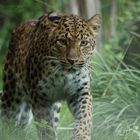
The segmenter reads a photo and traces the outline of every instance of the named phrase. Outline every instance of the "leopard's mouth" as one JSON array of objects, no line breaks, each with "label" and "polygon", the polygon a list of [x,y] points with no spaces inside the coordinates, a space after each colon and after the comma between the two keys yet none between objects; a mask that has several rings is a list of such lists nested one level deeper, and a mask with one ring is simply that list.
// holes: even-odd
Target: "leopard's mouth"
[{"label": "leopard's mouth", "polygon": [[81,68],[85,65],[85,63],[73,64],[65,63],[61,63],[61,65],[63,68],[68,70],[71,71],[79,70]]},{"label": "leopard's mouth", "polygon": [[71,67],[67,69],[69,72],[74,72],[80,69],[75,67]]},{"label": "leopard's mouth", "polygon": [[62,67],[62,68],[64,71],[73,72],[80,70],[80,68],[78,67],[73,67],[75,66],[71,67],[70,66],[68,67]]}]

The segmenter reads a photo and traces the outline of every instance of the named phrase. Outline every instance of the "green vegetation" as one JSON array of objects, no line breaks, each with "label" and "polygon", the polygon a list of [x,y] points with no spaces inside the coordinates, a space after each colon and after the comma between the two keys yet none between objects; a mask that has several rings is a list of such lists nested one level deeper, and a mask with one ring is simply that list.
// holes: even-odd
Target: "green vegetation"
[{"label": "green vegetation", "polygon": [[[128,60],[124,61],[127,56],[129,51],[132,46],[139,46],[140,42],[139,38],[140,34],[140,30],[138,25],[140,25],[140,18],[139,14],[140,10],[140,1],[138,0],[130,1],[132,0],[118,0],[117,7],[118,5],[117,22],[117,35],[113,38],[109,38],[109,17],[109,12],[110,0],[105,1],[101,1],[101,8],[103,15],[103,44],[99,52],[95,52],[94,54],[92,72],[92,91],[94,99],[93,110],[93,131],[92,136],[94,140],[136,140],[140,139],[140,69],[135,65],[129,65]],[[16,2],[11,3],[9,0],[8,5],[5,1],[0,4],[0,12],[2,13],[0,19],[1,20],[0,27],[1,30],[0,35],[0,91],[2,88],[2,74],[3,62],[6,49],[10,35],[10,33],[14,26],[18,24],[22,21],[30,19],[30,18],[39,17],[48,4],[48,9],[57,9],[57,11],[61,11],[62,3],[57,0],[52,0],[50,6],[49,4],[39,0],[23,0],[25,1],[16,0]],[[23,131],[20,131],[15,128],[15,130],[9,128],[8,130],[4,130],[0,121],[0,140],[37,140],[37,135],[34,121],[31,126],[28,130],[24,132],[25,135],[23,136]],[[58,134],[59,140],[69,140],[70,137],[73,119],[67,108],[65,102],[61,112],[60,127],[59,125]],[[139,64],[140,61],[135,57],[136,64]],[[132,34],[129,32],[138,32]],[[131,59],[135,59],[132,56]]]},{"label": "green vegetation", "polygon": [[[97,92],[96,95],[97,97],[97,93],[102,93],[102,96],[98,97],[94,99],[93,119],[94,125],[93,134],[95,137],[98,136],[97,140],[103,135],[103,139],[107,140],[112,139],[112,135],[114,135],[114,140],[126,140],[133,140],[131,139],[136,140],[140,138],[140,126],[139,128],[140,122],[140,102],[139,104],[140,98],[140,81],[139,74],[140,76],[140,71],[134,68],[128,68],[125,64],[125,69],[122,69],[119,65],[117,66],[116,64],[116,69],[112,70],[106,65],[108,69],[104,70],[101,72],[95,74],[93,82],[95,89],[93,87],[93,91]],[[108,138],[105,138],[107,134]],[[105,65],[106,64],[102,64],[101,66]],[[121,62],[117,61],[119,62],[118,63],[123,63]]]}]

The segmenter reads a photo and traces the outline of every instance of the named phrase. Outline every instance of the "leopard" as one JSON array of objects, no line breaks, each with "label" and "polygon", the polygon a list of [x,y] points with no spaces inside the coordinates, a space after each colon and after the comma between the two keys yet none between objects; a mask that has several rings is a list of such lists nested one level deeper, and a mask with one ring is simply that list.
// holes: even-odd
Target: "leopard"
[{"label": "leopard", "polygon": [[[57,139],[57,132],[56,132],[60,117],[61,103],[65,101],[73,117],[73,127],[72,134],[70,139],[75,140],[91,140],[92,131],[93,99],[91,91],[91,63],[94,50],[101,23],[101,14],[96,14],[87,20],[82,19],[78,15],[70,14],[58,14],[54,12],[46,13],[42,16],[38,18],[29,20],[22,23],[12,31],[4,64],[3,77],[3,91],[1,99],[1,117],[5,127],[10,123],[15,127],[19,127],[24,130],[29,127],[33,119],[35,120],[39,140],[53,140]],[[43,121],[47,122],[45,128],[37,125]]]}]

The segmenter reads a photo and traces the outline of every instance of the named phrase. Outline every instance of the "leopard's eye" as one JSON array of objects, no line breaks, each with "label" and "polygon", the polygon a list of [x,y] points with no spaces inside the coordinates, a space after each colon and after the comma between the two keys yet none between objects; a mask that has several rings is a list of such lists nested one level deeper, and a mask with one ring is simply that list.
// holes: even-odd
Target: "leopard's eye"
[{"label": "leopard's eye", "polygon": [[64,45],[62,46],[66,45],[65,46],[67,45],[67,41],[64,39],[58,39],[57,42],[58,45]]},{"label": "leopard's eye", "polygon": [[84,40],[82,40],[80,44],[80,46],[86,46],[88,43],[88,41]]}]

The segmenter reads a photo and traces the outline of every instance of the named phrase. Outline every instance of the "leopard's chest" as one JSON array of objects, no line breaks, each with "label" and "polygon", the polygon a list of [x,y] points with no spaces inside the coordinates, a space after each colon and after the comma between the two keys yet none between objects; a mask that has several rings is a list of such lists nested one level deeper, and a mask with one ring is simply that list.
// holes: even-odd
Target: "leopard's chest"
[{"label": "leopard's chest", "polygon": [[89,86],[90,79],[87,70],[83,69],[83,70],[72,72],[67,72],[61,71],[55,74],[51,73],[53,74],[48,75],[44,75],[43,79],[41,80],[40,81],[38,85],[40,88],[40,90],[38,94],[47,98],[49,98],[49,100],[55,101],[60,100],[64,100],[76,93],[78,89],[79,88],[83,86],[83,83],[87,82]]}]

